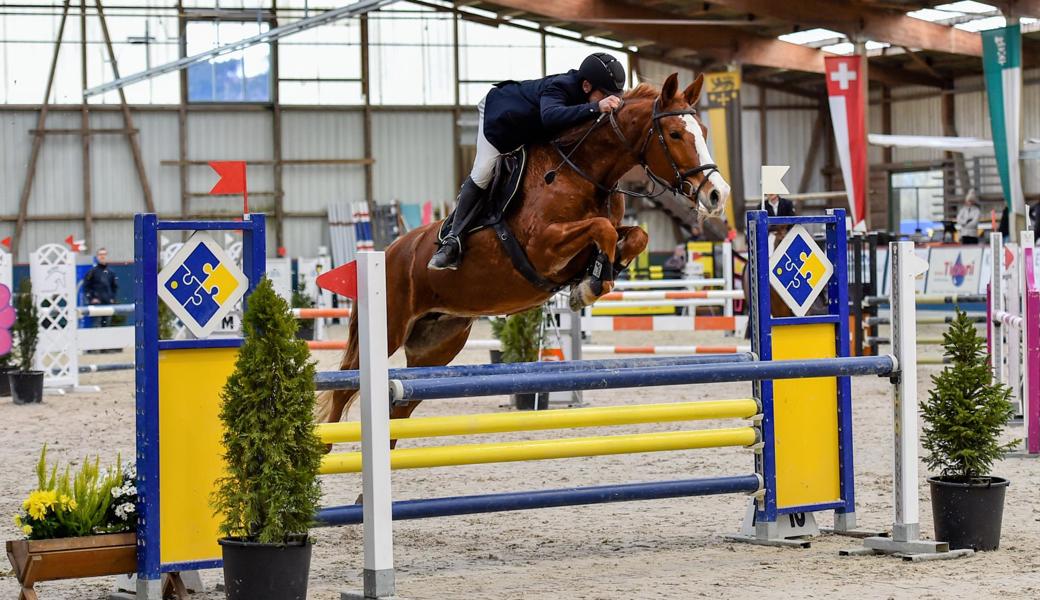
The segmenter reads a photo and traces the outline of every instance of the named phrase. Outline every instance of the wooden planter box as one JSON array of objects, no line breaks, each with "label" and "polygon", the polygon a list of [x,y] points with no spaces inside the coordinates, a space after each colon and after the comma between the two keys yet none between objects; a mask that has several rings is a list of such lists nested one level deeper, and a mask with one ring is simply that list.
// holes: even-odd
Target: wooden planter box
[{"label": "wooden planter box", "polygon": [[67,579],[126,574],[136,572],[136,533],[121,533],[72,538],[41,540],[23,540],[7,541],[6,548],[8,557],[22,586],[19,600],[38,600],[33,587],[37,582]]}]

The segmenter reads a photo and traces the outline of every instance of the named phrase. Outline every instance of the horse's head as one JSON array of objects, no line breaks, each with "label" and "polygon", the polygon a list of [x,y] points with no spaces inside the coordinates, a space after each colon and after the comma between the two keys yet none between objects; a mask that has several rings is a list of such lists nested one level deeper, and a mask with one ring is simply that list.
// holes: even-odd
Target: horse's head
[{"label": "horse's head", "polygon": [[725,205],[730,193],[730,187],[715,166],[706,142],[706,130],[695,109],[703,84],[703,75],[699,75],[685,90],[679,93],[677,74],[673,73],[664,83],[659,98],[654,104],[651,119],[651,132],[645,148],[644,160],[650,177],[671,188],[691,201],[692,208],[711,217],[721,216],[725,209]]}]

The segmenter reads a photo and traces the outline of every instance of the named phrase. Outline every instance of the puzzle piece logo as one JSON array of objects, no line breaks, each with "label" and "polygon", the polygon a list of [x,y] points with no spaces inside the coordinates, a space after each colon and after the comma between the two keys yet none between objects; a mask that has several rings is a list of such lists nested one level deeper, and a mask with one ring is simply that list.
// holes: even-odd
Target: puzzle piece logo
[{"label": "puzzle piece logo", "polygon": [[797,316],[804,316],[812,304],[827,285],[834,267],[803,226],[795,226],[788,233],[773,252],[770,262],[771,267],[771,284],[785,302]]},{"label": "puzzle piece logo", "polygon": [[210,334],[244,294],[249,281],[233,261],[207,233],[196,233],[169,262],[159,277],[159,295],[195,336],[204,337]]}]

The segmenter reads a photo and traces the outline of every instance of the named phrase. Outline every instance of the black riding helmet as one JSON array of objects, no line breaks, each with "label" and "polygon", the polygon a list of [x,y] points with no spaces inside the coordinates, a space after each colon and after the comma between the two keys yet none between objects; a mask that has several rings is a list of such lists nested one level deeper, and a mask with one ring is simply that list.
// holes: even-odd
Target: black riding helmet
[{"label": "black riding helmet", "polygon": [[607,93],[614,95],[621,93],[625,82],[625,73],[624,68],[618,60],[612,55],[600,52],[592,54],[584,59],[579,69],[579,77],[590,82],[594,89],[600,89]]}]

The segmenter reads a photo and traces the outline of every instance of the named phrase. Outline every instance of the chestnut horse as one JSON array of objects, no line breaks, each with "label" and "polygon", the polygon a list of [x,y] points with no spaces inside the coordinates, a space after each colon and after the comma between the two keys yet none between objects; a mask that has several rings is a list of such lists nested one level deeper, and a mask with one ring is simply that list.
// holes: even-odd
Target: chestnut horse
[{"label": "chestnut horse", "polygon": [[[508,211],[505,222],[539,276],[562,288],[569,285],[573,304],[587,305],[613,288],[613,281],[599,281],[585,274],[594,258],[603,252],[610,264],[624,268],[647,247],[648,236],[640,227],[620,226],[625,202],[615,186],[624,173],[640,164],[655,183],[687,197],[693,210],[716,216],[723,210],[730,188],[712,163],[705,140],[706,131],[693,109],[699,98],[704,77],[700,76],[680,94],[676,74],[670,75],[660,90],[645,82],[624,95],[622,108],[590,125],[565,132],[556,145],[547,143],[529,146],[527,171],[522,184],[521,205]],[[391,355],[404,346],[408,366],[446,366],[463,349],[475,318],[516,313],[544,304],[554,292],[535,285],[516,270],[491,227],[469,234],[464,241],[466,251],[459,270],[432,271],[425,266],[436,248],[440,221],[412,230],[391,244],[386,250],[388,337],[388,350]],[[356,396],[356,390],[338,390],[319,394],[316,417],[322,422],[339,421]],[[356,310],[350,319],[348,343],[340,369],[359,368]],[[408,418],[420,402],[392,406],[391,418]]]}]

